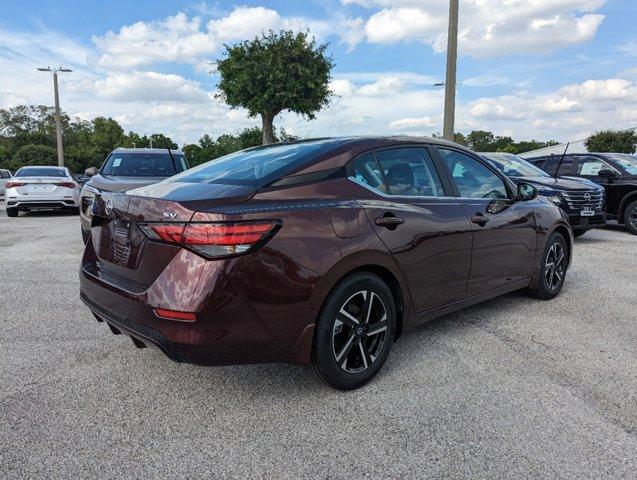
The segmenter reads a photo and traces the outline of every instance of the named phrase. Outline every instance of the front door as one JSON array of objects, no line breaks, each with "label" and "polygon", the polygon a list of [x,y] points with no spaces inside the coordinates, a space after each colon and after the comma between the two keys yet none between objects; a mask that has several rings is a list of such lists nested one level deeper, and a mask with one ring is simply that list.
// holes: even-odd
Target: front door
[{"label": "front door", "polygon": [[531,277],[535,268],[536,238],[535,219],[533,207],[527,202],[517,202],[513,200],[513,194],[499,175],[485,163],[458,150],[438,147],[437,151],[467,216],[471,222],[473,234],[473,249],[470,276],[467,288],[467,296],[472,296]]},{"label": "front door", "polygon": [[420,147],[403,147],[383,150],[361,157],[354,162],[351,177],[361,188],[356,189],[355,197],[364,208],[371,224],[396,261],[409,287],[415,311],[421,312],[465,298],[471,258],[472,233],[470,224],[460,203],[453,197],[447,179],[442,179],[426,148]]},{"label": "front door", "polygon": [[610,178],[598,175],[599,170],[611,170],[616,172],[616,169],[598,157],[590,156],[582,156],[577,158],[576,166],[577,170],[577,175],[590,180],[604,187],[605,191],[605,211],[612,215],[617,215],[622,195],[621,191],[622,187],[621,183],[616,182],[616,178]]}]

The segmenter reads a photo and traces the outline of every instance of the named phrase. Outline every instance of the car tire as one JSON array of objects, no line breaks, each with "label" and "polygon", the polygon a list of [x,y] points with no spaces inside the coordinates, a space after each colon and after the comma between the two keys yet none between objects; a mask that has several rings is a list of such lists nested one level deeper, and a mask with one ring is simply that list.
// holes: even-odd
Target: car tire
[{"label": "car tire", "polygon": [[540,261],[540,276],[537,288],[531,290],[531,294],[537,298],[547,300],[554,298],[559,294],[563,286],[568,266],[569,249],[565,239],[559,232],[553,232],[549,238]]},{"label": "car tire", "polygon": [[573,235],[575,238],[580,237],[586,233],[588,231],[584,229],[576,229],[578,230],[573,230]]},{"label": "car tire", "polygon": [[627,230],[633,235],[637,235],[637,200],[630,203],[626,208],[624,214],[624,224]]},{"label": "car tire", "polygon": [[82,228],[81,229],[81,233],[83,242],[85,245],[87,244],[90,237],[90,232],[91,231],[87,232]]},{"label": "car tire", "polygon": [[381,278],[374,274],[366,272],[360,272],[347,277],[337,284],[327,298],[317,320],[313,344],[312,365],[315,372],[325,383],[339,390],[350,390],[358,388],[369,382],[380,371],[388,356],[393,343],[396,323],[396,308],[392,294],[389,288]]},{"label": "car tire", "polygon": [[17,208],[8,208],[7,206],[6,211],[6,213],[8,217],[18,217],[19,212]]}]

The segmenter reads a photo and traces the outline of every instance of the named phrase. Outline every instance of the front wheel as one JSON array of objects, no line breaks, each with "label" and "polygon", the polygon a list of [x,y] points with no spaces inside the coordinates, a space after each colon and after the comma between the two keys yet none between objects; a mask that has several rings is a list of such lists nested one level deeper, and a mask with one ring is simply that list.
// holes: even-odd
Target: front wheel
[{"label": "front wheel", "polygon": [[551,299],[559,294],[563,286],[566,274],[568,263],[568,246],[562,234],[555,232],[548,239],[544,253],[541,259],[540,272],[540,276],[537,288],[530,291],[537,298],[546,300]]},{"label": "front wheel", "polygon": [[629,204],[626,209],[624,215],[624,224],[628,231],[634,235],[637,235],[637,200]]},{"label": "front wheel", "polygon": [[314,339],[312,360],[314,369],[320,378],[329,385],[340,390],[351,390],[363,386],[377,374],[387,359],[393,342],[396,322],[396,309],[391,291],[381,278],[371,273],[357,273],[346,278],[339,283],[328,296],[317,322]]}]

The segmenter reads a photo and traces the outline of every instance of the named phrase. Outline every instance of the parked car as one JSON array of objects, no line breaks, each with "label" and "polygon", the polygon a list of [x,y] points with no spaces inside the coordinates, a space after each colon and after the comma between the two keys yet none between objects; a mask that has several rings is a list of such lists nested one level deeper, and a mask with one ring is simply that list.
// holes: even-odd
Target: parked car
[{"label": "parked car", "polygon": [[[616,153],[578,153],[566,155],[559,170],[559,175],[566,175],[590,180],[602,186],[605,190],[606,196],[605,209],[608,219],[615,220],[626,227],[630,233],[637,235],[637,157],[628,154]],[[527,159],[550,174],[554,174],[559,163],[560,155],[552,155]]]},{"label": "parked car", "polygon": [[366,383],[378,372],[403,329],[502,294],[524,288],[543,300],[559,294],[570,262],[573,239],[568,220],[562,209],[537,196],[537,189],[526,181],[515,184],[483,158],[461,146],[438,139],[373,137],[316,139],[257,147],[227,155],[150,186],[129,191],[127,195],[103,192],[95,196],[93,229],[80,266],[80,295],[99,321],[105,321],[114,333],[126,333],[139,348],[152,343],[175,361],[207,365],[270,362],[311,363],[322,380],[339,389],[354,389]]},{"label": "parked car", "polygon": [[591,181],[574,177],[567,178],[563,177],[556,178],[523,159],[510,153],[496,152],[486,152],[481,154],[510,179],[516,182],[523,181],[533,184],[538,189],[538,193],[551,201],[564,210],[569,219],[575,237],[581,236],[588,230],[605,225],[606,217],[604,210],[604,189]]},{"label": "parked car", "polygon": [[9,181],[12,177],[11,172],[8,170],[4,169],[0,169],[0,196],[4,198],[5,194],[5,186],[8,180]]},{"label": "parked car", "polygon": [[77,213],[79,205],[79,187],[67,168],[55,166],[26,166],[19,169],[13,178],[6,182],[6,212],[9,217],[17,217],[20,211],[51,210],[58,210],[67,209]]},{"label": "parked car", "polygon": [[155,183],[188,169],[188,165],[184,154],[178,150],[139,148],[117,148],[109,155],[99,171],[93,167],[88,169],[84,172],[90,179],[84,185],[81,191],[81,207],[80,211],[81,223],[81,231],[84,243],[88,240],[91,228],[91,208],[95,195],[104,191],[121,192]]}]

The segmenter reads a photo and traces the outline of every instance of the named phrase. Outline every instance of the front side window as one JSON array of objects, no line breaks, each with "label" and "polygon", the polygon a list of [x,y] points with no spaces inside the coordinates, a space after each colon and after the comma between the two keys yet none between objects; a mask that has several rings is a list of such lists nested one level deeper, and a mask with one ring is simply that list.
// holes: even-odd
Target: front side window
[{"label": "front side window", "polygon": [[609,169],[610,167],[604,162],[600,159],[595,157],[584,157],[578,159],[577,170],[577,175],[588,176],[598,176],[598,172],[603,169]]},{"label": "front side window", "polygon": [[432,160],[426,150],[422,148],[399,148],[388,150],[377,151],[376,156],[385,176],[389,194],[403,196],[426,196],[443,197],[444,193],[441,182]]},{"label": "front side window", "polygon": [[507,190],[503,180],[485,166],[475,159],[458,151],[441,148],[437,148],[441,157],[457,186],[461,197],[466,198],[483,198],[487,199],[496,198],[504,199],[508,198]]},{"label": "front side window", "polygon": [[147,177],[166,177],[174,175],[184,170],[185,166],[184,156],[173,153],[174,163],[167,151],[164,153],[140,153],[117,152],[111,154],[105,163],[101,171],[101,175],[118,176]]}]

